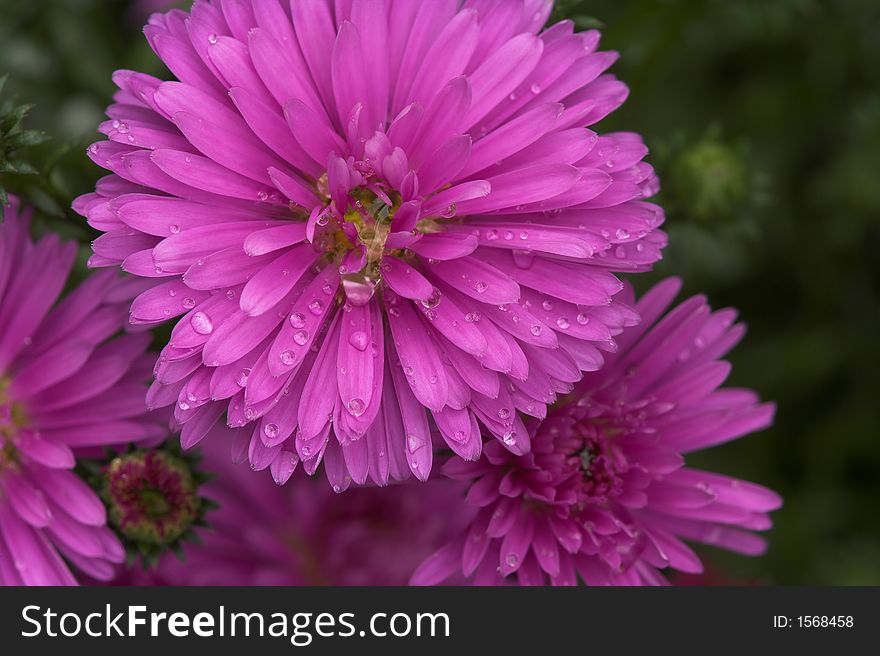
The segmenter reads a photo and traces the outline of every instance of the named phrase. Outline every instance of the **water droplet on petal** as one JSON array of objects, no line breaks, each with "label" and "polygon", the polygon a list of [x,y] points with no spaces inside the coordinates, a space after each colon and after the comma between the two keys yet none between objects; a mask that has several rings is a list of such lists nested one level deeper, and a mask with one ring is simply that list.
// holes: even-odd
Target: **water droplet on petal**
[{"label": "water droplet on petal", "polygon": [[353,398],[348,402],[347,407],[349,413],[355,417],[360,417],[364,412],[366,408],[366,404],[362,399],[358,398]]},{"label": "water droplet on petal", "polygon": [[440,216],[444,218],[451,218],[455,216],[457,209],[455,203],[452,203],[439,212]]},{"label": "water droplet on petal", "polygon": [[187,309],[191,309],[195,307],[196,303],[195,302],[192,298],[186,297],[188,298],[184,298],[183,303],[183,307]]},{"label": "water droplet on petal", "polygon": [[295,362],[295,356],[293,352],[289,350],[285,350],[280,353],[279,358],[283,365],[290,366]]},{"label": "water droplet on petal", "polygon": [[302,328],[306,325],[306,321],[305,316],[299,312],[295,312],[290,315],[289,320],[290,323],[293,328]]},{"label": "water droplet on petal", "polygon": [[213,323],[210,317],[206,313],[199,311],[192,316],[189,323],[195,332],[201,335],[205,335],[210,334],[213,330]]},{"label": "water droplet on petal", "polygon": [[352,333],[349,339],[349,343],[355,348],[360,351],[364,351],[366,348],[368,340],[366,334],[362,331],[357,331]]},{"label": "water droplet on petal", "polygon": [[507,408],[500,408],[497,413],[499,417],[503,420],[504,420],[510,417],[510,410]]},{"label": "water droplet on petal", "polygon": [[560,329],[565,330],[569,328],[570,324],[569,320],[565,317],[559,317],[556,322],[557,325]]},{"label": "water droplet on petal", "polygon": [[516,266],[521,269],[528,269],[534,264],[535,255],[532,251],[526,250],[518,250],[512,252],[513,259]]},{"label": "water droplet on petal", "polygon": [[425,441],[422,437],[412,434],[408,434],[406,440],[408,449],[410,453],[414,453],[420,449],[425,445]]},{"label": "water droplet on petal", "polygon": [[218,40],[218,35],[214,33],[210,33],[212,34],[209,34],[208,39],[207,39],[210,44],[216,44]]},{"label": "water droplet on petal", "polygon": [[169,231],[173,234],[178,234],[180,231],[180,226],[176,224],[171,224],[169,227]]},{"label": "water droplet on petal", "polygon": [[364,280],[357,280],[345,279],[342,283],[346,298],[354,305],[359,307],[365,305],[371,300],[375,293],[376,287],[376,282],[368,278]]},{"label": "water droplet on petal", "polygon": [[249,368],[242,368],[238,373],[236,377],[236,383],[241,387],[245,387],[247,383],[250,374],[252,370]]},{"label": "water droplet on petal", "polygon": [[541,335],[542,331],[542,326],[537,324],[530,326],[530,331],[532,335],[537,336]]},{"label": "water droplet on petal", "polygon": [[305,345],[308,341],[309,336],[307,332],[300,330],[295,333],[293,337],[295,343],[301,346]]},{"label": "water droplet on petal", "polygon": [[481,281],[476,283],[474,287],[477,292],[481,293],[485,292],[488,287],[488,284],[484,282]]},{"label": "water droplet on petal", "polygon": [[274,423],[269,423],[264,426],[263,432],[266,436],[271,439],[275,438],[278,434],[279,430],[278,426]]},{"label": "water droplet on petal", "polygon": [[314,299],[308,306],[309,311],[314,315],[320,315],[324,308],[323,304],[320,300]]},{"label": "water droplet on petal", "polygon": [[431,295],[427,298],[420,301],[420,302],[424,308],[429,309],[437,307],[441,301],[441,292],[435,287]]}]

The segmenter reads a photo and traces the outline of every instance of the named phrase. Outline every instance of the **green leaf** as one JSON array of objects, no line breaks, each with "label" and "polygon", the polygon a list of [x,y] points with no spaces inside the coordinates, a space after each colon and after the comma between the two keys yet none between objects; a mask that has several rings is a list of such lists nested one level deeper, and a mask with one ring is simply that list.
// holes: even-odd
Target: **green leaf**
[{"label": "green leaf", "polygon": [[4,115],[0,120],[0,134],[7,135],[19,124],[33,107],[33,105],[26,104],[15,107]]},{"label": "green leaf", "polygon": [[20,131],[8,136],[4,141],[7,148],[12,149],[29,146],[38,145],[47,141],[51,138],[44,131],[28,129]]}]

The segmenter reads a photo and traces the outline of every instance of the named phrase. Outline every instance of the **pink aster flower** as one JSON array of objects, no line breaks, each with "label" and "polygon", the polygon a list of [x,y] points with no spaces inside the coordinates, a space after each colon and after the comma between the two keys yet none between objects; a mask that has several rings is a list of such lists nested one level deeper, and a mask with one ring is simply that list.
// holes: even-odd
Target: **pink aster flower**
[{"label": "pink aster flower", "polygon": [[210,528],[197,530],[201,543],[185,543],[182,561],[168,552],[154,570],[125,572],[119,582],[138,584],[208,585],[405,585],[421,560],[466,527],[474,513],[465,507],[461,513],[433,512],[438,508],[461,504],[465,486],[443,479],[408,488],[405,495],[391,488],[359,488],[341,496],[332,492],[322,481],[298,477],[282,488],[266,478],[253,476],[249,469],[232,463],[220,439],[207,443],[203,468],[218,475],[199,491],[220,505],[205,517]]},{"label": "pink aster flower", "polygon": [[432,433],[463,459],[478,459],[482,448],[480,425],[514,454],[527,453],[530,442],[520,413],[543,418],[547,405],[617,348],[613,337],[637,317],[619,298],[622,285],[613,271],[643,271],[660,257],[662,211],[644,200],[659,187],[639,136],[627,132],[599,136],[588,127],[622,104],[628,89],[606,71],[617,54],[597,51],[598,32],[574,33],[568,21],[543,29],[551,4],[545,0],[344,1],[196,2],[190,11],[154,15],[145,30],[151,46],[180,81],[166,82],[128,70],[115,73],[118,90],[101,130],[109,139],[88,148],[93,161],[114,172],[74,205],[102,235],[94,243],[92,266],[117,265],[159,283],[132,303],[132,322],[150,325],[176,319],[169,343],[162,352],[149,400],[152,406],[174,405],[185,448],[198,443],[224,414],[230,427],[243,427],[251,466],[286,481],[300,460],[311,474],[321,462],[335,490],[356,482],[428,477],[432,463]]},{"label": "pink aster flower", "polygon": [[55,305],[75,257],[76,247],[50,234],[33,244],[28,233],[28,216],[13,199],[0,226],[0,585],[64,585],[76,583],[68,564],[92,578],[107,579],[113,574],[113,564],[124,560],[124,549],[106,524],[106,510],[95,493],[72,472],[76,455],[112,445],[161,437],[166,429],[147,416],[143,401],[152,358],[144,354],[151,338],[148,334],[114,337],[125,324],[126,310],[132,297],[145,287],[141,281],[122,280],[109,271],[93,275]]},{"label": "pink aster flower", "polygon": [[684,454],[726,442],[770,425],[775,406],[761,403],[753,391],[745,389],[718,389],[730,371],[729,363],[719,360],[745,333],[743,324],[734,325],[735,311],[727,309],[712,313],[703,296],[692,297],[662,317],[680,287],[678,279],[668,279],[643,296],[636,307],[644,321],[637,327],[628,329],[618,338],[619,348],[601,372],[587,374],[567,401],[552,409],[533,437],[531,454],[520,457],[488,444],[483,459],[476,463],[449,461],[443,468],[451,478],[471,481],[467,501],[481,510],[465,535],[438,551],[422,565],[412,581],[425,585],[442,580],[449,574],[462,572],[480,585],[516,580],[521,584],[574,585],[580,580],[591,585],[635,585],[664,583],[663,568],[689,573],[702,572],[701,562],[685,541],[709,544],[746,555],[762,554],[766,542],[752,532],[770,528],[768,513],[782,505],[778,495],[759,485],[685,466]]}]

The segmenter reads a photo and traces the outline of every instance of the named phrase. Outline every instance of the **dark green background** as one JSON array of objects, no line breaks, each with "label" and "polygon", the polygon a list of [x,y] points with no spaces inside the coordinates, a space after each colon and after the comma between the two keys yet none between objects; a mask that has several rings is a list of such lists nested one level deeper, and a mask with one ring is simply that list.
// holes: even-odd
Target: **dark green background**
[{"label": "dark green background", "polygon": [[[880,4],[875,0],[591,0],[559,3],[555,17],[573,17],[581,28],[597,26],[604,30],[603,48],[622,52],[614,72],[631,85],[627,104],[599,128],[642,132],[661,177],[671,243],[655,275],[638,277],[637,286],[673,273],[685,276],[687,293],[706,292],[716,306],[736,305],[751,331],[733,355],[733,384],[752,387],[779,405],[775,428],[693,458],[697,464],[761,482],[782,492],[787,503],[777,514],[767,556],[752,560],[707,550],[715,580],[783,584],[880,584],[880,444],[878,384],[880,310],[877,265],[880,240]],[[52,214],[88,188],[101,173],[83,155],[111,93],[110,72],[124,67],[162,74],[138,30],[143,17],[127,3],[103,0],[0,0],[0,72],[10,72],[10,86],[21,101],[38,105],[26,123],[54,137],[33,154],[34,163],[53,166],[49,179],[19,177],[4,181]],[[44,223],[87,241],[91,234],[70,214]]]}]

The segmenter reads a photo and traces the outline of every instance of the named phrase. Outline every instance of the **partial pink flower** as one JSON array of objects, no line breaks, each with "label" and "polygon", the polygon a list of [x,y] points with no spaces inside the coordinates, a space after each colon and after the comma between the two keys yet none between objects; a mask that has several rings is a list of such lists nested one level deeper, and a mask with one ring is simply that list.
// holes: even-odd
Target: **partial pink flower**
[{"label": "partial pink flower", "polygon": [[147,414],[143,399],[149,379],[152,357],[145,353],[151,339],[148,334],[117,335],[126,323],[127,308],[132,298],[145,288],[142,280],[122,280],[109,271],[92,275],[56,304],[74,260],[76,246],[50,234],[34,243],[28,234],[29,211],[21,212],[14,198],[0,226],[0,585],[76,585],[70,565],[92,579],[109,579],[113,574],[114,564],[124,561],[124,549],[107,525],[104,504],[73,471],[76,456],[93,454],[114,445],[160,439],[167,430]]},{"label": "partial pink flower", "polygon": [[613,272],[648,270],[665,244],[660,207],[645,201],[659,186],[639,135],[619,132],[602,136],[587,128],[623,103],[628,89],[606,71],[618,55],[597,50],[598,32],[574,33],[570,21],[543,28],[551,7],[546,0],[485,2],[356,0],[344,1],[254,2],[196,2],[190,13],[155,14],[145,30],[149,43],[180,81],[166,82],[128,70],[114,74],[119,89],[101,131],[109,138],[88,148],[93,161],[114,172],[74,205],[102,235],[95,242],[91,266],[116,266],[159,283],[132,303],[132,322],[149,325],[177,321],[157,366],[149,401],[155,407],[173,404],[186,449],[201,441],[220,418],[243,432],[238,443],[255,470],[270,469],[278,482],[286,481],[301,459],[310,474],[323,462],[332,487],[430,476],[434,439],[468,461],[482,453],[481,427],[513,454],[529,452],[522,414],[542,418],[548,405],[617,348],[613,337],[638,318],[620,298],[621,283]]},{"label": "partial pink flower", "polygon": [[206,515],[207,529],[196,529],[201,543],[188,542],[183,546],[182,559],[167,552],[154,570],[123,572],[120,583],[166,585],[405,585],[421,560],[466,527],[475,512],[465,506],[459,513],[440,512],[436,509],[460,506],[465,489],[462,484],[443,479],[401,490],[390,488],[356,488],[341,496],[334,493],[321,481],[301,477],[280,488],[267,478],[253,476],[248,468],[232,463],[222,438],[209,441],[201,468],[217,476],[199,491],[220,506]]},{"label": "partial pink flower", "polygon": [[531,454],[518,457],[492,444],[478,463],[448,461],[443,471],[453,479],[471,482],[466,500],[481,511],[469,530],[425,560],[412,582],[428,585],[462,573],[478,585],[503,583],[573,585],[580,581],[593,585],[665,584],[664,568],[692,574],[702,572],[701,560],[685,542],[708,544],[746,555],[760,555],[766,542],[753,532],[770,528],[769,512],[781,506],[779,495],[757,484],[685,466],[686,454],[720,444],[770,426],[774,412],[774,404],[761,404],[753,390],[720,387],[730,371],[730,364],[719,359],[742,338],[745,330],[731,308],[712,313],[703,296],[695,296],[666,313],[681,284],[670,278],[643,296],[636,306],[643,322],[618,337],[619,348],[601,372],[587,374],[568,399],[552,410],[546,420],[535,428]]}]

